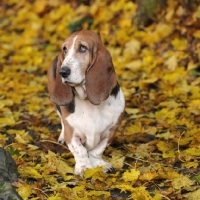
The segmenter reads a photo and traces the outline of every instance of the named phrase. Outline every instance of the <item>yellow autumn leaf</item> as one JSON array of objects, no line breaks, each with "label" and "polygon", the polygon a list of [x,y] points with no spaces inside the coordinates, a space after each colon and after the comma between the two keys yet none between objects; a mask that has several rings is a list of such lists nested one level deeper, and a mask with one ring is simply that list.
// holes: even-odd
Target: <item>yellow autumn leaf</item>
[{"label": "yellow autumn leaf", "polygon": [[90,178],[95,174],[99,172],[102,172],[103,171],[103,167],[98,167],[94,168],[90,168],[85,170],[87,171],[84,171],[84,178],[88,179],[89,178]]},{"label": "yellow autumn leaf", "polygon": [[156,26],[155,35],[155,36],[157,35],[156,41],[159,41],[166,37],[173,31],[172,26],[171,24],[158,23]]},{"label": "yellow autumn leaf", "polygon": [[190,143],[193,139],[193,137],[184,137],[179,140],[179,145],[186,145]]},{"label": "yellow autumn leaf", "polygon": [[184,151],[184,152],[186,155],[195,156],[200,156],[200,148],[189,148]]},{"label": "yellow autumn leaf", "polygon": [[15,137],[15,140],[19,143],[26,144],[32,141],[32,137],[26,132],[22,135],[17,134]]},{"label": "yellow autumn leaf", "polygon": [[[0,39],[1,43],[0,54],[0,146],[8,150],[14,158],[19,169],[20,177],[24,179],[24,183],[13,183],[22,194],[23,199],[75,200],[106,199],[119,198],[141,200],[181,199],[195,200],[199,199],[198,180],[193,184],[189,181],[198,167],[199,153],[200,93],[200,74],[199,70],[200,48],[199,42],[200,34],[198,29],[200,16],[198,1],[194,1],[168,0],[164,8],[158,0],[148,1],[135,1],[127,0],[111,1],[91,0],[87,1],[39,0],[2,0],[0,8]],[[126,98],[126,107],[124,117],[112,145],[105,150],[103,156],[107,162],[111,163],[116,170],[116,174],[102,173],[102,169],[92,169],[85,172],[87,178],[74,176],[73,172],[75,163],[75,159],[66,146],[56,143],[61,131],[60,120],[47,92],[47,69],[54,57],[62,51],[62,45],[66,38],[73,32],[82,29],[89,29],[99,34],[103,43],[111,54],[118,81]],[[182,162],[176,162],[178,149]],[[136,165],[135,173],[131,173]],[[137,181],[137,185],[129,184]],[[34,169],[28,171],[24,168]],[[151,182],[156,180],[156,185]],[[124,173],[123,167],[127,167]],[[188,175],[184,178],[183,173]]]},{"label": "yellow autumn leaf", "polygon": [[13,117],[11,116],[12,117],[0,118],[0,127],[4,127],[8,125],[12,125],[15,124],[15,121]]},{"label": "yellow autumn leaf", "polygon": [[195,181],[190,179],[186,176],[180,175],[182,176],[173,179],[172,181],[172,185],[174,189],[178,190],[182,189],[186,189],[187,188],[195,183]]},{"label": "yellow autumn leaf", "polygon": [[192,61],[190,61],[187,66],[187,70],[189,71],[197,68],[197,64]]},{"label": "yellow autumn leaf", "polygon": [[189,200],[198,200],[200,196],[200,189],[198,189],[196,190],[183,195],[185,197]]},{"label": "yellow autumn leaf", "polygon": [[165,65],[167,66],[170,71],[174,71],[176,68],[178,64],[177,62],[177,58],[176,55],[174,55],[170,57],[166,60]]},{"label": "yellow autumn leaf", "polygon": [[174,72],[169,73],[171,74],[166,74],[163,76],[163,80],[166,81],[167,81],[171,84],[175,84],[176,83],[180,80],[183,79],[186,74],[186,71],[183,69],[185,68],[179,67],[175,69]]},{"label": "yellow autumn leaf", "polygon": [[73,188],[73,191],[78,192],[79,192],[85,189],[85,186],[81,185],[82,186],[77,186]]},{"label": "yellow autumn leaf", "polygon": [[35,1],[35,2],[33,7],[36,13],[41,13],[43,10],[44,12],[44,10],[47,5],[47,1],[43,0],[39,1]]},{"label": "yellow autumn leaf", "polygon": [[200,108],[200,100],[198,99],[194,99],[196,100],[192,100],[189,102],[189,106],[194,107]]},{"label": "yellow autumn leaf", "polygon": [[116,184],[114,184],[110,187],[113,188],[118,188],[122,191],[120,192],[127,191],[133,191],[134,189],[132,185],[128,184],[118,184],[120,185]]},{"label": "yellow autumn leaf", "polygon": [[177,39],[172,40],[172,44],[175,50],[186,50],[187,46],[187,40],[185,39],[181,39],[175,38]]},{"label": "yellow autumn leaf", "polygon": [[195,162],[188,162],[182,163],[182,167],[185,168],[197,168],[199,164],[197,161],[193,161]]},{"label": "yellow autumn leaf", "polygon": [[125,67],[133,71],[135,71],[139,70],[142,66],[142,60],[138,59],[136,60],[132,60],[126,64],[125,63]]},{"label": "yellow autumn leaf", "polygon": [[125,171],[122,176],[123,180],[126,182],[132,181],[130,182],[132,182],[137,180],[140,174],[140,171],[135,169],[131,169],[130,171]]},{"label": "yellow autumn leaf", "polygon": [[171,150],[173,147],[174,149],[174,144],[169,142],[160,141],[159,140],[157,144],[158,150],[159,150],[163,152],[165,152]]},{"label": "yellow autumn leaf", "polygon": [[39,149],[39,147],[31,144],[28,144],[29,151],[30,150],[35,150]]},{"label": "yellow autumn leaf", "polygon": [[27,198],[31,196],[33,187],[31,185],[27,184],[24,184],[17,189],[17,190],[20,196],[24,199],[29,199]]},{"label": "yellow autumn leaf", "polygon": [[59,173],[64,176],[65,175],[68,173],[72,174],[74,170],[74,169],[67,164],[67,162],[63,162],[65,161],[59,159],[55,159],[54,161],[55,163],[56,169],[57,167],[58,173]]},{"label": "yellow autumn leaf", "polygon": [[136,114],[140,111],[139,110],[138,108],[127,108],[129,107],[125,108],[126,112],[129,114]]},{"label": "yellow autumn leaf", "polygon": [[4,108],[6,106],[12,106],[13,105],[13,101],[9,99],[2,99],[4,100],[0,100],[0,109]]},{"label": "yellow autumn leaf", "polygon": [[36,178],[42,178],[42,175],[35,169],[32,167],[28,166],[26,167],[20,168],[19,166],[18,170],[21,175],[22,173],[22,177],[30,177],[38,179]]},{"label": "yellow autumn leaf", "polygon": [[176,137],[169,131],[167,131],[167,132],[159,134],[156,134],[156,137],[166,139],[166,140]]},{"label": "yellow autumn leaf", "polygon": [[140,125],[134,124],[134,125],[127,127],[126,128],[126,135],[131,135],[135,133],[142,132],[143,129],[142,128]]},{"label": "yellow autumn leaf", "polygon": [[125,156],[124,156],[122,151],[118,150],[114,150],[116,151],[113,151],[111,155],[113,157],[109,160],[109,164],[110,162],[114,168],[115,169],[120,169],[122,168],[124,164]]},{"label": "yellow autumn leaf", "polygon": [[176,154],[177,153],[173,150],[169,150],[171,151],[163,152],[162,157],[165,158],[175,158]]},{"label": "yellow autumn leaf", "polygon": [[157,177],[158,176],[157,172],[147,172],[142,174],[141,174],[139,178],[139,180],[146,181],[150,181]]},{"label": "yellow autumn leaf", "polygon": [[140,187],[136,187],[134,188],[132,193],[131,196],[133,199],[137,199],[140,200],[138,199],[147,200],[153,200],[153,199],[149,193],[146,189],[146,187],[142,186]]},{"label": "yellow autumn leaf", "polygon": [[20,130],[10,129],[6,132],[9,134],[13,134],[22,135],[26,132],[25,131],[24,129]]},{"label": "yellow autumn leaf", "polygon": [[141,45],[139,41],[135,39],[133,40],[131,40],[125,44],[125,46],[124,53],[127,58],[131,57],[135,57],[138,53],[141,47]]},{"label": "yellow autumn leaf", "polygon": [[125,156],[112,156],[112,158],[109,162],[111,163],[115,170],[116,169],[121,169],[124,165]]},{"label": "yellow autumn leaf", "polygon": [[158,79],[157,77],[151,77],[153,78],[149,78],[141,80],[140,84],[141,83],[149,83],[147,84],[151,83],[155,83]]},{"label": "yellow autumn leaf", "polygon": [[8,139],[5,134],[0,134],[0,141],[6,141]]},{"label": "yellow autumn leaf", "polygon": [[110,192],[104,191],[90,191],[86,194],[88,194],[88,196],[98,197],[103,195],[105,199],[106,198],[110,197]]},{"label": "yellow autumn leaf", "polygon": [[196,38],[200,38],[200,30],[195,30],[193,34],[194,37]]}]

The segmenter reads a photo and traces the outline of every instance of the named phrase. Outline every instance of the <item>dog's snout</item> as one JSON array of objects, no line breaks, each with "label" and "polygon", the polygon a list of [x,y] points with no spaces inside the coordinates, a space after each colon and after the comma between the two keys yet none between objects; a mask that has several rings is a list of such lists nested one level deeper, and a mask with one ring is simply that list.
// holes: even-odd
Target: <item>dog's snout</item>
[{"label": "dog's snout", "polygon": [[62,77],[65,78],[66,78],[70,75],[71,71],[68,67],[62,67],[59,72]]}]

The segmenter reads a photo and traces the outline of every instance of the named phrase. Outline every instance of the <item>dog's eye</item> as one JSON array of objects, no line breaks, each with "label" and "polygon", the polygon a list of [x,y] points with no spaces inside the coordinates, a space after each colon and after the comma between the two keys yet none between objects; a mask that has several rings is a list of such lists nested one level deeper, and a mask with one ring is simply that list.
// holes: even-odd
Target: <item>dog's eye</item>
[{"label": "dog's eye", "polygon": [[83,45],[80,45],[79,48],[79,52],[83,53],[84,52],[87,50],[87,47]]},{"label": "dog's eye", "polygon": [[67,49],[64,45],[63,50],[63,52],[66,53],[67,51]]}]

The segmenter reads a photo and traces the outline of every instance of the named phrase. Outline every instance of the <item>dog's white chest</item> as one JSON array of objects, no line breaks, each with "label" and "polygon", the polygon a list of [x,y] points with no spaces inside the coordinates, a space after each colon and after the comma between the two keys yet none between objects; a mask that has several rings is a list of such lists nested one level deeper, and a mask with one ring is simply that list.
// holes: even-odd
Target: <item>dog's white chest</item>
[{"label": "dog's white chest", "polygon": [[81,100],[80,98],[76,97],[75,98],[75,112],[69,115],[66,119],[68,122],[70,126],[74,128],[73,136],[78,136],[81,140],[82,144],[89,150],[93,149],[99,142],[102,138],[104,138],[109,135],[109,130],[115,125],[119,117],[123,111],[124,109],[124,97],[122,92],[120,88],[120,90],[117,96],[118,97],[111,96],[100,104],[101,105],[95,105],[91,104],[88,100]]}]

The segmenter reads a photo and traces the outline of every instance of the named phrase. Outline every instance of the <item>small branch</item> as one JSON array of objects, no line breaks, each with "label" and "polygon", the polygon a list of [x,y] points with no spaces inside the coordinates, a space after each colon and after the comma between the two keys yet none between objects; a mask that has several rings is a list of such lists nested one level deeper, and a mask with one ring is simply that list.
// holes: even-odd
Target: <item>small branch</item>
[{"label": "small branch", "polygon": [[41,140],[40,142],[44,143],[45,142],[49,142],[54,144],[59,145],[68,150],[69,150],[66,146],[62,144],[55,141],[47,140]]}]

